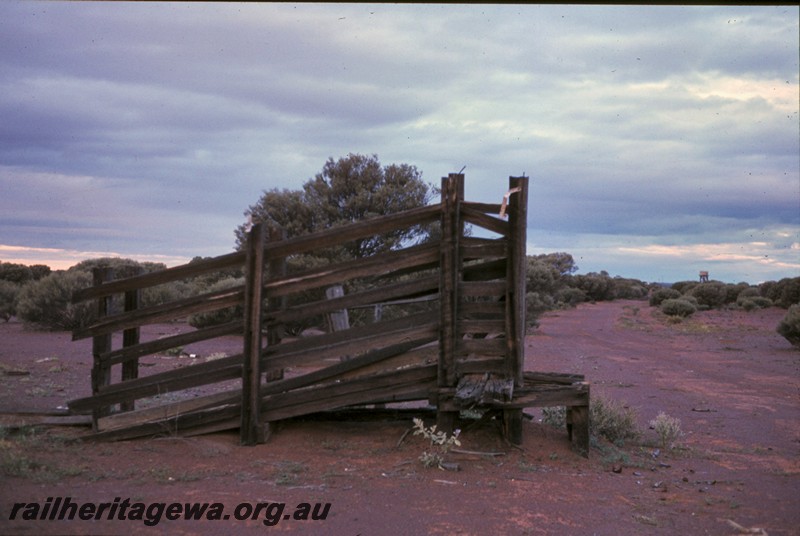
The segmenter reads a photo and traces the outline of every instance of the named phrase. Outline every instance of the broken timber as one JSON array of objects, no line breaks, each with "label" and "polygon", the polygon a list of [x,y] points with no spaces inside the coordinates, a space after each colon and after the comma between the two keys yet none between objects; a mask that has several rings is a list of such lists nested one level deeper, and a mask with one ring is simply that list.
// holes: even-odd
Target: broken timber
[{"label": "broken timber", "polygon": [[[433,405],[440,430],[451,431],[460,410],[493,409],[502,415],[504,435],[514,444],[522,443],[523,408],[539,406],[566,406],[568,435],[576,448],[588,454],[589,384],[579,375],[524,371],[525,287],[528,178],[511,177],[502,205],[464,201],[464,175],[454,173],[442,179],[442,203],[289,239],[283,231],[257,223],[251,228],[243,251],[116,281],[108,270],[97,269],[93,286],[75,293],[73,301],[96,300],[98,317],[93,324],[75,331],[72,339],[93,338],[92,395],[69,402],[71,414],[90,414],[96,440],[115,440],[162,434],[192,435],[239,428],[242,445],[265,442],[275,421],[337,411],[365,411],[367,404],[385,412],[384,404],[419,401]],[[288,271],[286,258],[364,238],[436,222],[441,226],[441,238],[419,245],[298,272]],[[146,376],[139,375],[139,359],[176,347],[232,334],[242,339],[241,353]],[[243,269],[245,285],[144,308],[138,297],[141,289],[229,269]],[[242,307],[245,319],[150,341],[140,340],[140,326],[232,307]],[[328,318],[330,332],[292,339],[286,336],[288,327]],[[348,318],[348,312],[361,309],[379,312],[367,323]],[[478,238],[464,233],[466,223],[483,230],[494,238]],[[113,297],[124,296],[124,310],[115,312]],[[113,334],[122,333],[122,348],[112,349]],[[121,365],[121,381],[113,383],[111,371]],[[158,397],[173,392],[166,404]]]}]

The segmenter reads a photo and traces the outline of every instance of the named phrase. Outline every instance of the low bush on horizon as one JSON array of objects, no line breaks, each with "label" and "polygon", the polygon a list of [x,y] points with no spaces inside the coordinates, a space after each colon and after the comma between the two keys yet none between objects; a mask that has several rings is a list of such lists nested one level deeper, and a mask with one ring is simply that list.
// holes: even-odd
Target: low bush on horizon
[{"label": "low bush on horizon", "polygon": [[786,314],[777,327],[776,331],[794,346],[800,349],[800,304],[793,304],[788,310]]},{"label": "low bush on horizon", "polygon": [[660,306],[660,311],[669,316],[685,318],[694,314],[697,310],[697,306],[687,299],[681,298],[675,299],[667,299],[662,302]]}]

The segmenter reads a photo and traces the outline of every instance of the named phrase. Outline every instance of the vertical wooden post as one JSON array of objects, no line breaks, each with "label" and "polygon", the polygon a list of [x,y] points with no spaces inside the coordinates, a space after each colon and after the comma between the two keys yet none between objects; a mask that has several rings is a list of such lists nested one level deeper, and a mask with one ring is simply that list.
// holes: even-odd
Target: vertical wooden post
[{"label": "vertical wooden post", "polygon": [[[443,389],[455,388],[458,380],[456,374],[456,355],[458,344],[458,287],[461,269],[461,256],[459,250],[460,237],[463,231],[463,225],[460,218],[460,204],[464,194],[464,174],[451,174],[447,177],[442,179],[441,196],[442,211],[441,216],[441,229],[442,233],[440,255],[440,331],[438,371],[438,388]],[[440,395],[437,404],[437,427],[446,433],[452,432],[457,411],[453,411],[450,399]]]},{"label": "vertical wooden post", "polygon": [[[509,191],[517,190],[510,195],[508,203],[509,224],[507,273],[508,283],[508,293],[506,301],[507,349],[508,374],[514,381],[514,388],[523,388],[524,380],[525,339],[526,329],[525,289],[527,259],[526,252],[526,239],[528,195],[528,177],[509,177]],[[518,445],[522,443],[522,426],[523,420],[522,409],[504,410],[504,434],[511,443]]]},{"label": "vertical wooden post", "polygon": [[[268,258],[268,277],[274,279],[280,278],[285,276],[287,272],[286,257]],[[280,343],[283,336],[283,326],[270,325],[267,329],[267,347],[274,346]],[[272,311],[281,310],[287,308],[287,295],[275,298],[268,298],[267,310]],[[286,230],[270,226],[269,231],[269,242],[276,242],[286,239]],[[274,370],[268,370],[265,378],[267,382],[283,379],[284,375],[284,369],[276,369]]]},{"label": "vertical wooden post", "polygon": [[583,392],[585,403],[581,405],[573,406],[567,406],[566,411],[566,422],[568,437],[572,444],[573,449],[585,457],[588,457],[590,445],[590,435],[589,431],[590,419],[590,384],[587,382],[579,382],[573,386],[579,386]]},{"label": "vertical wooden post", "polygon": [[261,377],[260,357],[262,348],[261,327],[261,303],[263,284],[265,229],[264,223],[257,223],[250,231],[247,242],[244,317],[244,339],[242,377],[242,391],[240,441],[241,445],[254,445],[265,441],[265,431],[261,418],[261,399],[260,395]]},{"label": "vertical wooden post", "polygon": [[[94,335],[92,344],[93,364],[91,375],[92,395],[98,394],[101,388],[109,385],[111,380],[111,368],[109,364],[101,360],[101,355],[112,350],[112,334]],[[113,278],[113,269],[106,267],[93,268],[93,285],[98,286]],[[101,296],[97,302],[97,315],[100,320],[109,314],[112,296]],[[93,410],[92,415],[93,430],[98,431],[97,424],[99,418],[109,415],[111,409],[108,405]]]},{"label": "vertical wooden post", "polygon": [[[139,357],[125,362],[122,365],[121,380],[124,381],[138,378],[139,366]],[[126,291],[124,297],[124,311],[127,312],[133,311],[138,309],[140,300],[140,289],[133,289],[135,290]],[[128,347],[138,344],[140,339],[140,329],[139,326],[123,330],[123,347]],[[135,409],[135,401],[132,400],[120,403],[120,411],[131,411]],[[141,274],[142,270],[139,269],[137,275]]]}]

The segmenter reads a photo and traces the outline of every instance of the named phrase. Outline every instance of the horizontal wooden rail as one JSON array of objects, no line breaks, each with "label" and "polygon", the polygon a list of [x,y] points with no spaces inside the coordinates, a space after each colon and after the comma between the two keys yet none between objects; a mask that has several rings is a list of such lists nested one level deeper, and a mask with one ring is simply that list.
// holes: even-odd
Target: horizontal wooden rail
[{"label": "horizontal wooden rail", "polygon": [[224,255],[158,271],[104,283],[100,285],[81,289],[75,292],[71,298],[74,303],[93,298],[97,298],[117,293],[163,284],[196,276],[211,272],[244,266],[245,252],[235,252]]},{"label": "horizontal wooden rail", "polygon": [[185,434],[189,429],[193,434],[234,428],[239,426],[241,407],[241,403],[228,405],[223,405],[204,410],[180,414],[171,419],[152,422],[146,422],[140,425],[98,432],[89,438],[96,441],[109,441],[130,439],[147,436]]},{"label": "horizontal wooden rail", "polygon": [[212,292],[146,308],[131,311],[101,318],[92,325],[74,330],[72,340],[78,340],[99,335],[107,334],[126,329],[154,323],[182,318],[191,314],[210,311],[243,304],[244,295],[244,285],[228,289]]},{"label": "horizontal wooden rail", "polygon": [[460,249],[463,261],[467,261],[481,259],[494,259],[507,257],[508,250],[507,246],[504,242],[491,240],[493,241],[468,242],[461,245]]},{"label": "horizontal wooden rail", "polygon": [[144,356],[194,343],[228,335],[241,334],[243,329],[242,321],[235,321],[177,335],[157,339],[122,348],[100,355],[101,361],[107,361],[108,365],[113,365],[126,362]]},{"label": "horizontal wooden rail", "polygon": [[468,263],[464,265],[462,270],[463,274],[463,281],[484,281],[502,279],[506,279],[507,263],[506,259],[495,260],[475,263]]},{"label": "horizontal wooden rail", "polygon": [[460,204],[462,209],[466,208],[476,212],[479,212],[487,214],[499,214],[503,205],[499,203],[496,204],[479,202],[473,202],[462,200]]},{"label": "horizontal wooden rail", "polygon": [[459,322],[459,326],[461,334],[478,333],[496,333],[503,334],[506,328],[505,319],[489,319],[487,320],[462,320]]},{"label": "horizontal wooden rail", "polygon": [[438,276],[433,276],[353,293],[337,298],[307,303],[275,311],[268,311],[265,315],[268,322],[273,323],[291,322],[343,309],[372,306],[393,300],[427,295],[438,292]]},{"label": "horizontal wooden rail", "polygon": [[345,359],[362,353],[365,349],[400,344],[406,341],[418,339],[428,342],[437,339],[437,324],[422,324],[417,326],[405,327],[389,331],[379,330],[372,330],[360,336],[355,336],[327,344],[320,344],[304,348],[283,348],[279,345],[278,350],[270,354],[266,354],[263,364],[264,370],[274,370],[288,367],[318,363],[330,359]]},{"label": "horizontal wooden rail", "polygon": [[488,215],[478,210],[462,205],[461,214],[464,221],[485,229],[505,236],[509,236],[510,228],[508,222]]},{"label": "horizontal wooden rail", "polygon": [[294,390],[289,392],[266,397],[262,407],[262,413],[268,421],[283,419],[324,410],[329,410],[374,400],[389,393],[406,391],[411,387],[421,393],[427,393],[428,389],[426,385],[435,386],[437,364],[432,364],[396,371],[391,371],[373,376],[365,377],[342,382],[334,382],[312,388]]},{"label": "horizontal wooden rail", "polygon": [[430,268],[436,266],[439,261],[439,253],[438,244],[433,243],[375,255],[371,257],[359,259],[291,275],[289,277],[269,280],[265,285],[265,298],[272,298],[343,282],[354,278],[384,276],[395,274],[411,269],[417,270]]},{"label": "horizontal wooden rail", "polygon": [[468,297],[472,298],[481,297],[495,297],[504,296],[507,291],[507,281],[502,280],[496,281],[484,281],[462,282],[459,286],[459,292],[462,297]]},{"label": "horizontal wooden rail", "polygon": [[134,379],[103,387],[94,396],[73,400],[68,403],[70,410],[76,413],[82,413],[86,411],[127,401],[143,398],[240,377],[242,364],[242,354],[232,356]]}]

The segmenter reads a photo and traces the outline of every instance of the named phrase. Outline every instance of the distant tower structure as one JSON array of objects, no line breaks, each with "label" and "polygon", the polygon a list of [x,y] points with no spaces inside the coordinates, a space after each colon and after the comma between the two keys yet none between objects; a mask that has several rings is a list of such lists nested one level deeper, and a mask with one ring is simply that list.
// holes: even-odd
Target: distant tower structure
[{"label": "distant tower structure", "polygon": [[710,281],[709,280],[709,272],[707,271],[700,271],[699,274],[699,280],[701,283]]}]

